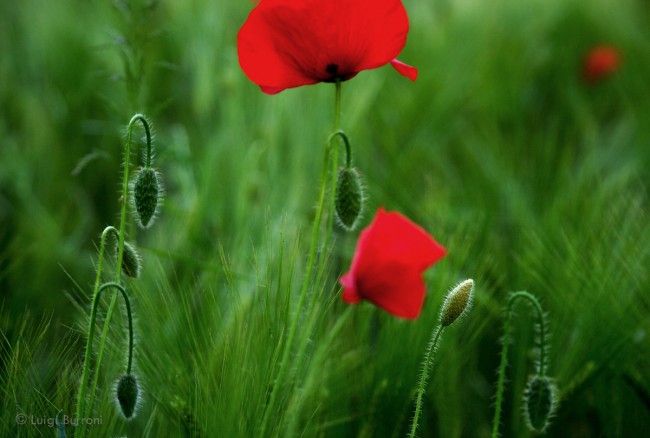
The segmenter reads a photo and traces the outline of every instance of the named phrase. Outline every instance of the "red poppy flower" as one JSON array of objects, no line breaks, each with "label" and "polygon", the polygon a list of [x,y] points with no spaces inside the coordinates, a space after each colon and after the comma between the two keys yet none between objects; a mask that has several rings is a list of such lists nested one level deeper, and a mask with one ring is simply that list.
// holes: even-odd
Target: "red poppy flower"
[{"label": "red poppy flower", "polygon": [[426,269],[446,254],[445,248],[436,242],[426,231],[397,212],[387,212],[380,208],[370,226],[362,231],[357,246],[350,271],[341,277],[339,281],[344,287],[342,299],[349,303],[357,303],[363,299],[368,300],[387,311],[399,317],[413,319],[418,317],[422,308],[425,294],[425,286],[422,275]]},{"label": "red poppy flower", "polygon": [[238,34],[238,53],[240,65],[249,79],[259,85],[265,93],[274,94],[290,88],[322,82],[332,82],[350,79],[361,71],[380,67],[389,63],[401,74],[415,81],[418,70],[395,59],[405,45],[409,26],[406,12],[400,0],[262,0],[251,12]]},{"label": "red poppy flower", "polygon": [[618,49],[612,46],[605,45],[601,45],[595,47],[589,51],[584,60],[583,67],[583,76],[586,81],[594,83],[614,73],[619,67],[621,63],[621,58]]}]

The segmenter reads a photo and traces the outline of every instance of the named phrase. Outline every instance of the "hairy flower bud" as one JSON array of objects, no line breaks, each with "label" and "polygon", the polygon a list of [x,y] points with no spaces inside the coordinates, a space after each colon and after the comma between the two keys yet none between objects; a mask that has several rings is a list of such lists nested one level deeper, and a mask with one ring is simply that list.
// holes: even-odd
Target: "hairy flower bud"
[{"label": "hairy flower bud", "polygon": [[355,168],[341,167],[338,172],[335,200],[335,206],[336,216],[340,225],[347,231],[353,230],[357,224],[362,212],[364,201],[364,195],[360,176]]},{"label": "hairy flower bud", "polygon": [[473,296],[474,282],[472,279],[467,279],[459,284],[449,292],[443,304],[440,317],[440,320],[443,327],[447,327],[456,321],[460,317],[467,312],[471,305],[471,301]]},{"label": "hairy flower bud", "polygon": [[[129,242],[124,242],[122,261],[122,272],[126,275],[133,278],[138,278],[140,274],[141,268],[141,260],[139,255],[134,246],[128,243]],[[116,245],[116,254],[118,249]]]},{"label": "hairy flower bud", "polygon": [[523,405],[524,413],[524,418],[529,429],[538,433],[545,431],[550,423],[550,419],[556,410],[556,388],[549,378],[545,376],[534,375],[530,379],[525,392]]},{"label": "hairy flower bud", "polygon": [[134,375],[130,374],[125,374],[120,377],[117,385],[116,394],[119,405],[122,413],[126,419],[131,419],[134,415],[138,403],[139,391],[139,386]]},{"label": "hairy flower bud", "polygon": [[162,197],[162,186],[160,180],[160,176],[158,172],[152,168],[148,167],[143,167],[138,170],[135,180],[132,186],[132,201],[135,207],[136,213],[136,219],[141,227],[146,228],[152,224]]}]

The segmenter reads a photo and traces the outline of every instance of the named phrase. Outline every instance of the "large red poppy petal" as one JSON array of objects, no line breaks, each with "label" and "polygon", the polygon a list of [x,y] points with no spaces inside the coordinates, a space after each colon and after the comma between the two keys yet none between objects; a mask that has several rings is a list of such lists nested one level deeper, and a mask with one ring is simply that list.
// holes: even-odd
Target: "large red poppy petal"
[{"label": "large red poppy petal", "polygon": [[358,288],[361,292],[361,296],[394,315],[402,318],[413,319],[418,318],[423,305],[425,294],[425,287],[421,270],[407,265],[392,264],[383,266],[377,265],[370,275],[364,275],[363,280],[358,282]]},{"label": "large red poppy petal", "polygon": [[298,46],[305,41],[305,27],[299,2],[290,3],[285,0],[264,0],[255,8],[251,12],[248,18],[238,33],[238,55],[241,68],[251,81],[259,85],[265,93],[274,94],[288,88],[317,83],[318,79],[310,76],[308,71],[302,68],[298,61],[297,56],[308,56],[310,51]]},{"label": "large red poppy petal", "polygon": [[370,265],[385,265],[391,263],[408,264],[423,270],[442,258],[446,253],[446,249],[436,241],[422,228],[397,212],[387,212],[380,207],[370,227],[369,235],[364,243],[364,250],[359,257],[357,271],[364,272]]},{"label": "large red poppy petal", "polygon": [[372,69],[385,65],[398,56],[406,43],[409,26],[407,14],[401,0],[357,0],[353,2],[346,0],[336,0],[345,3],[350,3],[349,20],[353,23],[350,43],[358,50],[364,50],[358,56],[357,71]]}]

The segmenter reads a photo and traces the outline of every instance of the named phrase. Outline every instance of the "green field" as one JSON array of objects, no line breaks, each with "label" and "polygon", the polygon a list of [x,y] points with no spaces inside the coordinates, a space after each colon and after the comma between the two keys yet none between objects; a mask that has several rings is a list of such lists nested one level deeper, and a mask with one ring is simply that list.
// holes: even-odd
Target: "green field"
[{"label": "green field", "polygon": [[[0,3],[0,437],[57,436],[53,418],[75,417],[102,229],[119,225],[126,128],[133,114],[144,113],[154,128],[155,164],[165,182],[164,202],[154,226],[142,230],[127,215],[126,236],[143,258],[140,278],[121,276],[134,314],[135,349],[133,371],[139,380],[141,398],[135,418],[126,422],[116,405],[115,384],[125,368],[128,314],[120,297],[105,334],[103,322],[115,292],[106,293],[99,303],[90,373],[97,383],[87,436],[226,437],[285,436],[402,437],[410,432],[422,363],[447,290],[468,277],[475,280],[473,307],[462,321],[444,330],[424,393],[418,437],[491,437],[507,302],[512,291],[527,291],[537,297],[547,317],[547,372],[557,386],[558,406],[545,435],[555,437],[640,437],[650,429],[650,8],[648,0],[403,0],[410,22],[408,41],[399,59],[420,69],[417,81],[411,83],[388,66],[363,72],[342,84],[341,128],[348,134],[367,197],[361,226],[350,233],[335,226],[330,241],[325,240],[332,211],[326,208],[316,250],[314,274],[305,282],[328,137],[333,130],[334,85],[323,83],[266,95],[243,74],[238,61],[237,33],[255,4],[245,0],[24,1]],[[349,269],[359,234],[381,206],[409,217],[444,245],[449,253],[425,273],[427,296],[420,318],[412,321],[397,318],[365,301],[353,307],[342,301],[338,278]],[[537,361],[536,318],[531,306],[515,305],[499,436],[532,437],[522,415],[523,393]],[[618,48],[621,67],[596,82],[585,81],[580,70],[588,50],[603,43]],[[145,149],[140,124],[133,129],[130,175],[134,175]],[[118,274],[113,239],[108,242],[101,281],[114,281]],[[67,436],[82,435],[78,426],[66,425]],[[107,344],[100,362],[97,349],[103,337]]]}]

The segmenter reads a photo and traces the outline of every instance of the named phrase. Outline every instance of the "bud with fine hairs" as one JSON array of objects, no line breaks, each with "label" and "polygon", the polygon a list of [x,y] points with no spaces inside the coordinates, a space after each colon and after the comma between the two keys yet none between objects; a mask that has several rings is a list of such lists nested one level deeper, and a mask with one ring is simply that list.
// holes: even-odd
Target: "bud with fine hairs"
[{"label": "bud with fine hairs", "polygon": [[136,222],[143,228],[149,228],[153,223],[161,203],[164,192],[160,174],[154,168],[148,167],[141,167],[138,171],[132,186],[132,192],[131,201],[135,210],[135,216]]},{"label": "bud with fine hairs", "polygon": [[557,403],[556,387],[548,376],[533,375],[529,381],[525,392],[523,402],[524,418],[529,429],[534,432],[541,433],[545,431],[550,424],[550,420],[556,411]]},{"label": "bud with fine hairs", "polygon": [[[140,274],[141,270],[141,260],[140,256],[133,245],[127,242],[124,242],[122,264],[121,268],[123,273],[128,276],[134,278],[138,278]],[[118,253],[118,248],[116,244],[115,252]]]},{"label": "bud with fine hairs", "polygon": [[335,196],[335,211],[338,224],[347,231],[351,231],[356,227],[362,214],[365,198],[360,176],[357,170],[353,167],[340,167],[338,172]]},{"label": "bud with fine hairs", "polygon": [[455,286],[448,294],[443,304],[440,315],[440,321],[443,327],[447,327],[454,323],[458,319],[467,313],[471,307],[473,297],[474,285],[474,281],[471,279],[467,279]]},{"label": "bud with fine hairs", "polygon": [[123,374],[118,381],[116,389],[116,395],[120,410],[124,417],[128,420],[134,417],[139,400],[139,385],[134,375],[132,374]]}]

